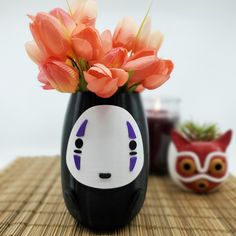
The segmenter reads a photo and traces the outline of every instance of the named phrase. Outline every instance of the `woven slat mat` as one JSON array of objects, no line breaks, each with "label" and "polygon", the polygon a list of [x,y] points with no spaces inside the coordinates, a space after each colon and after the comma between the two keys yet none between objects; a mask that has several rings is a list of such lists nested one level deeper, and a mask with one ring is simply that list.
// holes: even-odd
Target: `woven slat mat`
[{"label": "woven slat mat", "polygon": [[[94,235],[95,233],[77,224],[67,211],[61,194],[59,158],[56,157],[52,158],[21,158],[17,160],[6,169],[0,173],[0,236],[19,235],[24,236],[28,235],[37,236],[46,235],[50,236],[57,235]],[[179,190],[170,180],[168,177],[159,177],[151,176],[149,179],[149,185],[145,204],[139,215],[127,227],[103,235],[131,235],[135,236],[142,235],[203,235],[236,235],[236,179],[232,177],[215,193],[204,195],[197,195]]]}]

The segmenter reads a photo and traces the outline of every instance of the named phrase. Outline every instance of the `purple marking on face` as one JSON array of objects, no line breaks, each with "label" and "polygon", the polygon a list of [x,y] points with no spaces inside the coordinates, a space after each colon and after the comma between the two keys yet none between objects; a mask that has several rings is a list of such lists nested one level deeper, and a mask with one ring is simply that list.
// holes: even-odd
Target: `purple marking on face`
[{"label": "purple marking on face", "polygon": [[129,137],[131,139],[136,139],[136,135],[133,128],[131,124],[127,121],[127,125]]},{"label": "purple marking on face", "polygon": [[130,164],[129,168],[130,172],[132,172],[135,166],[137,159],[137,157],[131,157],[130,160]]},{"label": "purple marking on face", "polygon": [[86,127],[88,122],[88,120],[85,120],[80,127],[76,135],[78,137],[83,137],[85,134]]},{"label": "purple marking on face", "polygon": [[74,160],[77,170],[80,170],[81,167],[80,164],[81,157],[77,155],[74,155]]}]

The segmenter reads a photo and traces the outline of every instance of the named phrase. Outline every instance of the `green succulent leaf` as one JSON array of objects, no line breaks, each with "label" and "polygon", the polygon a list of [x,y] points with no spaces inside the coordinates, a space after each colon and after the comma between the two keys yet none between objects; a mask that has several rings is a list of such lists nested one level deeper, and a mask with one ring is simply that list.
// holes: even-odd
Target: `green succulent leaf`
[{"label": "green succulent leaf", "polygon": [[191,121],[187,121],[182,125],[180,126],[180,130],[186,137],[187,138],[192,141],[210,141],[214,140],[219,137],[220,134],[219,129],[217,124],[213,123],[198,124]]}]

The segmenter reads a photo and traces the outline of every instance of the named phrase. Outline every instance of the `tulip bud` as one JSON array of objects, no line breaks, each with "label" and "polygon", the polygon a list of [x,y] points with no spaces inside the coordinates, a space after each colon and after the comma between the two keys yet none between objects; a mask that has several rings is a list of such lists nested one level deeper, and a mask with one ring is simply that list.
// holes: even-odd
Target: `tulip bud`
[{"label": "tulip bud", "polygon": [[53,88],[61,92],[72,93],[76,92],[78,88],[79,84],[79,76],[77,71],[72,67],[60,61],[52,60],[46,63],[42,66],[43,70],[44,73],[48,80],[48,81]]},{"label": "tulip bud", "polygon": [[39,49],[43,52],[43,54],[60,59],[64,60],[71,52],[71,47],[69,33],[68,31],[63,24],[61,24],[59,20],[55,17],[49,14],[45,13],[41,13],[37,14],[34,21],[30,24],[30,28],[37,45],[38,45]]}]

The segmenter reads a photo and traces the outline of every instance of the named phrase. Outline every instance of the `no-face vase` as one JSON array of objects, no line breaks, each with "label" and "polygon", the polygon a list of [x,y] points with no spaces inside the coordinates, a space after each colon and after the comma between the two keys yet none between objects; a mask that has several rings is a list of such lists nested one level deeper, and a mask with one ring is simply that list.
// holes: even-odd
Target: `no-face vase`
[{"label": "no-face vase", "polygon": [[72,94],[69,103],[65,118],[62,141],[61,170],[61,177],[63,194],[66,206],[73,217],[80,223],[92,229],[110,230],[124,225],[130,222],[138,213],[142,207],[145,197],[147,187],[148,175],[148,162],[149,158],[147,125],[140,97],[138,93],[119,93],[109,98],[101,98],[90,92]]}]

